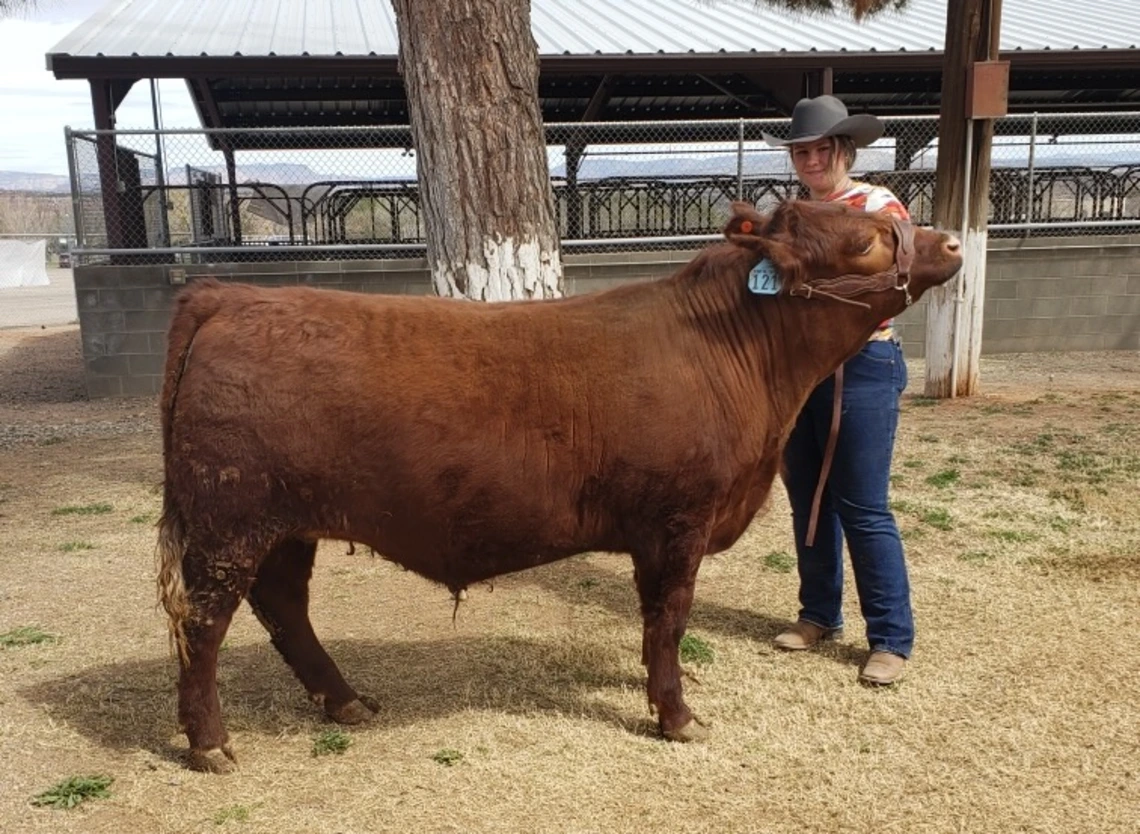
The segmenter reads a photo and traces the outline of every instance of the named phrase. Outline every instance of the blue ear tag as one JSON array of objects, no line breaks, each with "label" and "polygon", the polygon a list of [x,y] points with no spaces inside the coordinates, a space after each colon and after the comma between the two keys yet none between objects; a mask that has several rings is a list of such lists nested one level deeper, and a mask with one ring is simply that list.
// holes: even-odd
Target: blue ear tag
[{"label": "blue ear tag", "polygon": [[748,287],[751,292],[761,295],[774,295],[778,293],[781,285],[780,279],[776,269],[770,260],[765,258],[756,264],[749,273],[748,280]]}]

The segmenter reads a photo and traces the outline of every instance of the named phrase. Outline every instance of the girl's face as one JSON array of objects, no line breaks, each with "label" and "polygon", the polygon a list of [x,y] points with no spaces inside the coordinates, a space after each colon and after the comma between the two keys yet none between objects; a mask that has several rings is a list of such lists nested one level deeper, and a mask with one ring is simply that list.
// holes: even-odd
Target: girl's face
[{"label": "girl's face", "polygon": [[841,154],[835,153],[835,144],[829,136],[817,140],[792,144],[790,153],[794,169],[799,179],[809,190],[814,198],[819,199],[830,195],[847,177],[846,163]]}]

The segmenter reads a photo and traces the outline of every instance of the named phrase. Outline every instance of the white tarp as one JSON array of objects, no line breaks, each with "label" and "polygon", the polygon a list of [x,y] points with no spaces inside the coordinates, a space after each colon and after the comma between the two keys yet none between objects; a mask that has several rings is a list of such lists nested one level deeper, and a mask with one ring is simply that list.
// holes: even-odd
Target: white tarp
[{"label": "white tarp", "polygon": [[12,240],[0,240],[0,289],[31,286],[48,286],[50,282],[46,270],[46,242],[42,240],[31,242]]}]

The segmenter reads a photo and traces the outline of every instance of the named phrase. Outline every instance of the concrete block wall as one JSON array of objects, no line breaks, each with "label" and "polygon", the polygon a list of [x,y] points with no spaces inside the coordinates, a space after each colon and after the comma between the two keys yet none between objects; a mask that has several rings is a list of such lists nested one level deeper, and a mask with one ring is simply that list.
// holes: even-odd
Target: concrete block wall
[{"label": "concrete block wall", "polygon": [[[1140,349],[1140,237],[1127,237],[991,240],[988,253],[983,338],[983,353]],[[377,293],[428,294],[433,291],[424,260],[288,262],[170,266],[79,266],[74,271],[88,392],[92,398],[157,394],[161,388],[166,332],[173,300],[181,285],[171,283],[173,269],[183,270],[186,282],[203,275],[269,286],[304,285]],[[633,281],[649,280],[666,276],[693,257],[694,251],[564,255],[567,294],[582,294]],[[925,298],[897,318],[897,328],[908,358],[924,355],[926,303]]]},{"label": "concrete block wall", "polygon": [[[73,269],[88,391],[91,398],[156,394],[161,390],[167,330],[174,299],[184,284],[203,276],[214,276],[222,280],[269,286],[305,285],[350,291],[403,294],[430,294],[430,279],[423,260],[393,261],[306,262],[268,262],[243,264],[104,266],[84,266]],[[172,283],[172,276],[180,274],[182,283]]]},{"label": "concrete block wall", "polygon": [[[1105,237],[994,239],[988,244],[982,347],[983,354],[1030,352],[1108,350],[1140,350],[1140,235]],[[897,329],[907,357],[922,357],[925,353],[925,329],[927,298],[923,299],[897,319]]]}]

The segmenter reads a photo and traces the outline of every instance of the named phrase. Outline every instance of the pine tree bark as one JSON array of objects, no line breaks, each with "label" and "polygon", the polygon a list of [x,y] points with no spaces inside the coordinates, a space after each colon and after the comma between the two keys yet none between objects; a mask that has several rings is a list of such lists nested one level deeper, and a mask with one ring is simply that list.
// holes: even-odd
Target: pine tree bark
[{"label": "pine tree bark", "polygon": [[541,113],[538,101],[538,54],[531,30],[530,0],[393,0],[399,39],[399,62],[407,93],[430,268],[437,294],[487,301],[562,296],[562,272]]}]

